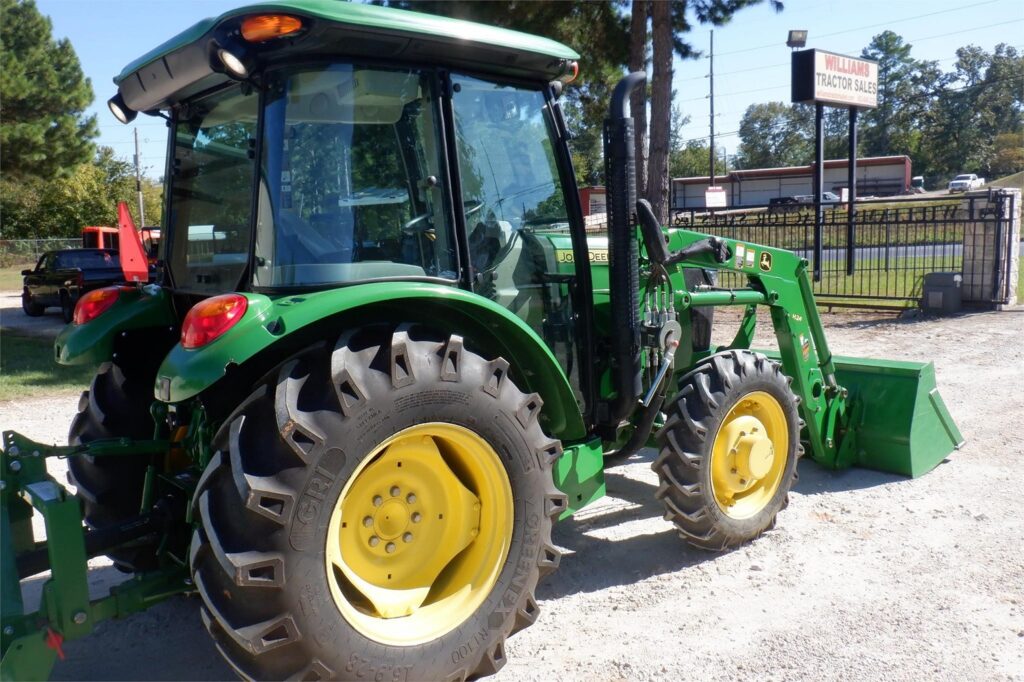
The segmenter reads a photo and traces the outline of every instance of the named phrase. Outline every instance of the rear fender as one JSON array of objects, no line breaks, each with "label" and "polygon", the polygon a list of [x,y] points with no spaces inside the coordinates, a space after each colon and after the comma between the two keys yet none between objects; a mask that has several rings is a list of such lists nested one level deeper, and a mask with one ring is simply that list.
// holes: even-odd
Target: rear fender
[{"label": "rear fender", "polygon": [[166,330],[176,327],[177,323],[169,293],[160,287],[123,287],[117,300],[111,308],[92,320],[82,325],[68,324],[57,337],[54,347],[56,361],[63,365],[97,365],[113,358],[116,338],[124,332],[155,328]]},{"label": "rear fender", "polygon": [[444,333],[463,335],[468,347],[487,356],[504,357],[510,364],[513,378],[524,391],[538,393],[544,402],[540,419],[547,432],[566,441],[585,437],[583,420],[570,382],[550,350],[531,328],[506,309],[478,295],[452,287],[416,282],[381,282],[275,298],[246,292],[248,307],[243,319],[222,336],[202,348],[188,350],[178,344],[170,351],[159,370],[154,391],[157,399],[171,404],[184,401],[225,382],[221,380],[230,375],[230,383],[248,387],[286,357],[317,341],[332,342],[346,329],[381,321],[420,323]]}]

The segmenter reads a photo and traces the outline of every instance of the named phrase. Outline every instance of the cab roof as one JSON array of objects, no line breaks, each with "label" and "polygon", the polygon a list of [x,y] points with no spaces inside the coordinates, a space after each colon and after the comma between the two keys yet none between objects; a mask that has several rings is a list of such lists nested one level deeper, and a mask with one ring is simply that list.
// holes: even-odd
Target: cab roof
[{"label": "cab roof", "polygon": [[[449,66],[498,75],[526,79],[551,80],[562,76],[579,55],[567,46],[543,37],[467,21],[378,6],[330,0],[281,0],[249,5],[201,21],[128,64],[114,80],[127,105],[138,112],[164,108],[228,79],[216,70],[212,55],[216,47],[231,41],[243,45],[253,58],[268,62],[276,58],[298,54],[305,56],[325,55],[388,59],[413,64]],[[295,37],[264,44],[244,44],[238,35],[241,22],[247,16],[275,13],[292,15],[303,20],[303,31]]]}]

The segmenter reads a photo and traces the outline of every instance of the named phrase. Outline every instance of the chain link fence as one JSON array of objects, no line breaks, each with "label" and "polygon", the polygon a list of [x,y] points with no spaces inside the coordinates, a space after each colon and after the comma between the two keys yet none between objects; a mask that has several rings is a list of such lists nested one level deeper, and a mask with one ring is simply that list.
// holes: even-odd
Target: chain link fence
[{"label": "chain link fence", "polygon": [[82,238],[51,238],[49,239],[24,239],[6,240],[0,239],[0,267],[5,268],[26,264],[34,264],[43,253],[47,251],[77,248],[82,248]]}]

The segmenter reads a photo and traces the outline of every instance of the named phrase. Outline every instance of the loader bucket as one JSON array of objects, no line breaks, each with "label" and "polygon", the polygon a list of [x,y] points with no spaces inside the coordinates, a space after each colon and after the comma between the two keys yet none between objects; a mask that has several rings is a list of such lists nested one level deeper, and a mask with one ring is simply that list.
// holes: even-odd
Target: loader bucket
[{"label": "loader bucket", "polygon": [[851,448],[843,448],[845,456],[839,466],[848,464],[915,477],[930,471],[948,455],[963,444],[963,438],[947,409],[937,389],[933,364],[887,360],[835,357],[837,382],[848,390],[847,411],[850,416],[848,437],[854,438]]}]

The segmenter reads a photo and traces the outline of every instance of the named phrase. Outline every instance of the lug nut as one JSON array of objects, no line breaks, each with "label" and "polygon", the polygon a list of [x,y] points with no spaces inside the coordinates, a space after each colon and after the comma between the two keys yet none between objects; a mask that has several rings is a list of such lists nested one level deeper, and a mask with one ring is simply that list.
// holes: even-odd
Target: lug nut
[{"label": "lug nut", "polygon": [[390,489],[390,493],[392,497],[397,497],[399,496],[401,492],[399,487],[398,486],[394,486]]},{"label": "lug nut", "polygon": [[87,620],[87,614],[83,611],[79,611],[74,614],[72,619],[75,624],[80,625],[84,624]]},{"label": "lug nut", "polygon": [[372,517],[370,516],[366,516],[363,520],[363,525],[368,528],[373,526],[374,521]]},{"label": "lug nut", "polygon": [[403,541],[407,543],[410,543],[413,539],[413,534],[409,532],[405,532],[403,536]]},{"label": "lug nut", "polygon": [[7,626],[3,628],[3,633],[4,635],[9,637],[14,635],[15,631],[14,627],[10,625]]},{"label": "lug nut", "polygon": [[387,544],[385,548],[387,553],[393,553],[396,549],[396,545],[392,542],[387,543]]},{"label": "lug nut", "polygon": [[411,493],[409,493],[406,498],[407,503],[411,504],[415,503],[417,498],[416,498],[415,494]]},{"label": "lug nut", "polygon": [[418,512],[414,512],[411,517],[412,522],[414,523],[418,523],[422,520],[422,515]]},{"label": "lug nut", "polygon": [[371,547],[375,547],[380,543],[380,539],[376,536],[371,536],[369,539],[369,544]]},{"label": "lug nut", "polygon": [[16,473],[20,471],[22,467],[21,462],[16,460],[9,463],[9,468],[12,472]]},{"label": "lug nut", "polygon": [[733,474],[735,474],[737,473],[737,469],[736,468],[733,468],[729,471]]},{"label": "lug nut", "polygon": [[741,478],[739,482],[740,482],[741,485],[745,485],[747,483],[746,479]]},{"label": "lug nut", "polygon": [[372,502],[375,507],[377,507],[381,506],[383,502],[383,498],[378,495],[373,498]]}]

